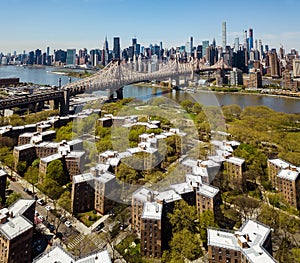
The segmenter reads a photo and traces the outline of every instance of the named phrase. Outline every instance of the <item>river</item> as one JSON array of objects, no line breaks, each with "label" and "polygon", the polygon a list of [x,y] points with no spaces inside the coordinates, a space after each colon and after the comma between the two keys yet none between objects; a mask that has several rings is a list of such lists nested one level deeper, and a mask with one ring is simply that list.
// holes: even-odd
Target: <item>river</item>
[{"label": "river", "polygon": [[[217,93],[201,91],[196,93],[189,93],[182,91],[168,90],[157,87],[140,87],[129,85],[124,88],[124,97],[135,97],[141,99],[147,99],[156,96],[164,96],[177,101],[181,99],[187,99],[193,97],[199,102],[204,105],[214,105],[219,106],[237,104],[243,108],[247,106],[253,106],[262,105],[267,106],[276,111],[288,113],[300,113],[300,99],[265,95],[233,93]],[[19,77],[21,82],[28,82],[40,84],[58,85],[58,80],[60,77],[63,85],[69,82],[69,77],[52,73],[50,72],[58,69],[54,67],[29,67],[7,66],[0,66],[0,78]],[[72,78],[71,81],[76,81],[76,78]]]}]

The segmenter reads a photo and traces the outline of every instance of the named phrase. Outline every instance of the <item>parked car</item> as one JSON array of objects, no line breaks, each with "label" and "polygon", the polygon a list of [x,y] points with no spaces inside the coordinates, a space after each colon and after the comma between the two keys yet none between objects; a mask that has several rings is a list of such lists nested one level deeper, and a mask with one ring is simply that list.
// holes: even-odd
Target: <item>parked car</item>
[{"label": "parked car", "polygon": [[39,216],[39,215],[38,211],[35,211],[35,216]]},{"label": "parked car", "polygon": [[65,221],[64,223],[68,228],[72,226],[71,222],[69,221]]},{"label": "parked car", "polygon": [[31,192],[28,188],[24,188],[23,191],[30,195],[34,194],[32,192],[32,190]]},{"label": "parked car", "polygon": [[45,218],[41,215],[39,215],[38,218],[41,222],[44,222]]},{"label": "parked car", "polygon": [[98,225],[97,226],[95,229],[96,232],[100,231],[104,226],[104,222],[102,222]]},{"label": "parked car", "polygon": [[38,204],[43,206],[44,204],[45,206],[45,202],[44,199],[41,198],[37,200],[37,202]]},{"label": "parked car", "polygon": [[45,209],[48,211],[51,211],[52,209],[52,207],[48,205],[46,207],[45,205]]},{"label": "parked car", "polygon": [[65,223],[67,220],[68,219],[63,216],[61,216],[60,219],[61,222]]}]

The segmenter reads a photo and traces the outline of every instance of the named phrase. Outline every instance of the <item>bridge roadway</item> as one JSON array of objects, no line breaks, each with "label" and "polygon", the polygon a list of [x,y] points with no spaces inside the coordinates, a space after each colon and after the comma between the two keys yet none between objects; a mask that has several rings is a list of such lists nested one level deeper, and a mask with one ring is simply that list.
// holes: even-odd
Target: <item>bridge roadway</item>
[{"label": "bridge roadway", "polygon": [[23,96],[5,99],[0,100],[0,110],[9,109],[9,108],[26,106],[27,105],[34,104],[45,101],[56,100],[60,101],[64,99],[64,92],[65,91],[62,90],[58,91],[48,91],[44,93],[40,93],[28,95],[23,95]]},{"label": "bridge roadway", "polygon": [[[231,69],[222,59],[215,64],[211,66],[209,66],[199,62],[198,60],[192,60],[187,63],[180,63],[176,60],[171,60],[167,62],[157,63],[151,62],[125,63],[120,63],[120,61],[112,61],[103,69],[90,77],[65,85],[58,91],[53,91],[23,96],[16,98],[11,98],[0,100],[0,110],[28,105],[33,105],[40,102],[49,101],[54,101],[55,106],[60,105],[60,111],[62,115],[68,114],[69,101],[69,97],[79,93],[96,91],[101,90],[109,90],[110,95],[117,91],[118,98],[122,98],[122,87],[130,84],[144,81],[163,80],[169,79],[170,83],[174,78],[179,85],[179,79],[182,75],[186,79],[194,79],[194,71],[206,71],[208,70]],[[152,73],[151,69],[153,66],[155,68]],[[146,68],[146,73],[142,71]]]}]

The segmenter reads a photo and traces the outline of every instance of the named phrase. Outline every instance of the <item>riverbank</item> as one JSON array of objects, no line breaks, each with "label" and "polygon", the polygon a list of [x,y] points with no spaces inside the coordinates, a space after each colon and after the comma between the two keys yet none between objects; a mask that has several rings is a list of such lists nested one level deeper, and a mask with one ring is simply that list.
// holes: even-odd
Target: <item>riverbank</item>
[{"label": "riverbank", "polygon": [[[231,95],[247,95],[266,96],[271,97],[286,98],[300,100],[300,92],[296,93],[291,93],[283,94],[282,95],[283,91],[278,91],[281,93],[262,93],[261,90],[251,90],[247,91],[243,90],[225,91],[219,91],[211,90],[210,87],[206,87],[208,86],[203,87],[190,86],[185,89],[179,88],[181,91],[189,93],[195,93],[199,92],[208,93],[222,94]],[[137,83],[133,84],[133,86],[142,87],[154,88],[167,89],[171,89],[167,86],[153,83],[147,83],[143,82],[141,83]]]}]

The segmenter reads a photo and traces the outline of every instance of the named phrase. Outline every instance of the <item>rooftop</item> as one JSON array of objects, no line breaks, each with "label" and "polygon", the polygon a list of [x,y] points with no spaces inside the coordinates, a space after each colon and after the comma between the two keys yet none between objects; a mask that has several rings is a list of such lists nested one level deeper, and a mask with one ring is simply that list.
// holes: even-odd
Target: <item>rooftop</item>
[{"label": "rooftop", "polygon": [[207,197],[212,198],[219,192],[219,189],[210,185],[206,184],[202,184],[199,186],[198,193],[201,193],[199,194],[203,195]]},{"label": "rooftop", "polygon": [[97,175],[95,179],[103,183],[106,183],[114,179],[115,177],[115,175],[107,171],[103,173],[100,173]]},{"label": "rooftop", "polygon": [[[208,229],[208,245],[211,246],[226,248],[235,250],[240,251],[244,254],[249,261],[253,263],[272,263],[276,262],[272,257],[263,247],[264,243],[270,232],[270,228],[258,222],[251,220],[247,220],[240,229],[240,230],[235,232],[224,230]],[[245,243],[245,247],[242,247],[239,243]]]},{"label": "rooftop", "polygon": [[2,169],[0,169],[0,177],[3,176],[7,175],[7,173]]},{"label": "rooftop", "polygon": [[82,174],[73,176],[73,183],[75,184],[89,181],[94,179],[94,177],[92,173],[86,173]]},{"label": "rooftop", "polygon": [[154,192],[153,191],[148,189],[144,187],[142,187],[138,189],[134,192],[133,191],[132,198],[140,201],[141,202],[145,202],[150,199],[149,198],[153,197]]},{"label": "rooftop", "polygon": [[147,202],[144,204],[142,216],[141,218],[144,219],[149,219],[160,220],[162,216],[162,205],[158,203],[154,202]]},{"label": "rooftop", "polygon": [[289,163],[283,160],[279,159],[269,159],[268,161],[273,164],[283,169],[287,169],[290,165]]},{"label": "rooftop", "polygon": [[246,160],[241,158],[235,157],[230,157],[224,161],[231,163],[232,163],[236,165],[241,166],[245,161]]},{"label": "rooftop", "polygon": [[96,252],[91,255],[76,260],[74,256],[65,251],[62,247],[58,246],[54,246],[49,250],[36,258],[32,261],[35,263],[50,263],[57,262],[57,263],[61,262],[66,263],[64,262],[70,263],[68,262],[81,263],[111,263],[111,260],[107,250],[101,251]]},{"label": "rooftop", "polygon": [[18,217],[10,218],[9,218],[7,222],[2,224],[0,224],[0,233],[1,233],[6,236],[7,239],[11,240],[25,232],[33,228],[33,226],[27,219],[22,216],[16,216]]},{"label": "rooftop", "polygon": [[169,203],[177,201],[182,199],[180,195],[176,193],[174,189],[169,189],[171,190],[164,191],[159,193],[155,198],[155,200],[164,201],[167,203]]},{"label": "rooftop", "polygon": [[183,183],[176,184],[169,186],[173,189],[180,195],[187,193],[193,192],[193,188],[189,183],[185,182]]},{"label": "rooftop", "polygon": [[297,178],[299,174],[299,171],[295,170],[295,171],[287,169],[284,169],[280,171],[277,176],[284,179],[291,181],[295,181]]},{"label": "rooftop", "polygon": [[29,199],[18,199],[16,202],[9,207],[9,211],[13,213],[13,216],[18,216],[22,215],[25,211],[35,203],[35,200]]},{"label": "rooftop", "polygon": [[56,154],[51,155],[40,159],[41,162],[45,163],[49,163],[54,160],[57,160],[62,158],[62,155],[60,153],[56,153]]}]

